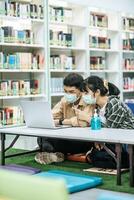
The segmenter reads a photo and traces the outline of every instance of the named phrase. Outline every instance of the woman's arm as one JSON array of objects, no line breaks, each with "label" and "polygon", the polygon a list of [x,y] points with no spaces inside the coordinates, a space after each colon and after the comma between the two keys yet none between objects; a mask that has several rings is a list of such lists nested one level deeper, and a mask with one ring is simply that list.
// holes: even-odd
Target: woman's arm
[{"label": "woman's arm", "polygon": [[120,128],[120,126],[123,122],[125,118],[125,110],[121,104],[120,100],[112,99],[108,106],[108,109],[106,109],[106,113],[105,114],[106,120],[105,127],[110,128]]}]

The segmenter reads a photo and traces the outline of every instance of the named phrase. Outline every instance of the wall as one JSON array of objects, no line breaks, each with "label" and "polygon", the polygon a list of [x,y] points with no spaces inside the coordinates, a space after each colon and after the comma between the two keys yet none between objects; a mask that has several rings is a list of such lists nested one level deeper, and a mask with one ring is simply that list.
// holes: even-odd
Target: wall
[{"label": "wall", "polygon": [[78,0],[65,0],[67,1],[71,3],[71,2],[73,3],[77,3],[85,5],[93,6],[98,7],[105,8],[116,11],[120,11],[125,12],[134,13],[134,0],[82,0],[84,1]]}]

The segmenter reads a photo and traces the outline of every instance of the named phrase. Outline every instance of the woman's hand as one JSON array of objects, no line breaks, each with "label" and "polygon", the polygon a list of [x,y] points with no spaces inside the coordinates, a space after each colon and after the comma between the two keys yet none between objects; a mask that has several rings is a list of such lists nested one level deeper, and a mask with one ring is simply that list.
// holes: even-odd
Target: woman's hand
[{"label": "woman's hand", "polygon": [[96,149],[100,151],[102,149],[103,149],[104,146],[105,145],[97,142],[95,142],[94,145]]}]

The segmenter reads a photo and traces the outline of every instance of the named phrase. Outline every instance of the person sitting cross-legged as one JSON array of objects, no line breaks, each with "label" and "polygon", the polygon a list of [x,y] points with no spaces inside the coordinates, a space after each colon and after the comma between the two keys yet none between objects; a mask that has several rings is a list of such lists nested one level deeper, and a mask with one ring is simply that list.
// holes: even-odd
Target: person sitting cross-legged
[{"label": "person sitting cross-legged", "polygon": [[[85,127],[89,126],[89,123],[94,109],[94,105],[89,105],[87,104],[83,101],[81,89],[81,85],[83,81],[83,77],[80,75],[76,73],[70,73],[65,77],[63,82],[64,88],[64,97],[56,104],[52,110],[53,115],[55,122],[55,124],[65,125],[69,125],[73,127]],[[64,156],[68,153],[74,154],[79,153],[83,153],[89,151],[92,145],[93,144],[89,142],[65,140],[63,139],[43,138],[39,137],[38,140],[39,147],[41,148],[42,152],[43,153],[39,153],[34,157],[37,162],[46,164],[54,162],[59,162],[64,160]],[[78,114],[75,111],[75,109],[79,109],[81,111],[81,115],[83,115],[83,119],[80,119]],[[86,113],[87,115],[84,114]],[[56,153],[59,152],[61,153]]]}]

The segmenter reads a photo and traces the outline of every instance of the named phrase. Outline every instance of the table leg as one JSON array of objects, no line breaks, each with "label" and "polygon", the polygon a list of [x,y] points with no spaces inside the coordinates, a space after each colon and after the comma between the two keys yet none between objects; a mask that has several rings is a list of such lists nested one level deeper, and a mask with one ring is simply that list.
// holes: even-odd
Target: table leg
[{"label": "table leg", "polygon": [[1,133],[1,165],[5,165],[5,134]]},{"label": "table leg", "polygon": [[116,144],[116,148],[117,158],[117,185],[121,185],[121,157],[122,145],[120,144]]},{"label": "table leg", "polygon": [[41,139],[40,152],[43,152],[43,137],[39,138]]},{"label": "table leg", "polygon": [[129,160],[129,164],[130,174],[130,186],[133,187],[134,187],[134,152],[133,145],[128,145]]}]

